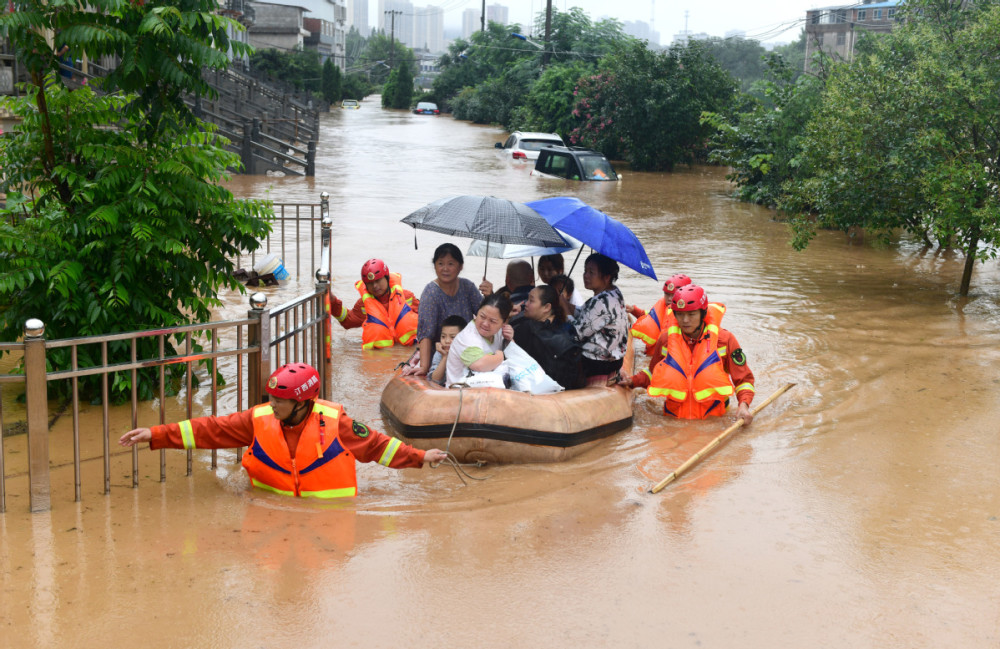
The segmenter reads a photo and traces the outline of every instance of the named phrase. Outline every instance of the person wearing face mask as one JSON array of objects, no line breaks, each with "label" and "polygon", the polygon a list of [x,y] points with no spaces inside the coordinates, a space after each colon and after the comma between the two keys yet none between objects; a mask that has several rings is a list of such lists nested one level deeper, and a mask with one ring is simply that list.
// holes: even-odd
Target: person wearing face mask
[{"label": "person wearing face mask", "polygon": [[730,396],[735,394],[738,404],[736,419],[743,418],[747,426],[752,422],[753,417],[749,407],[755,395],[755,380],[744,352],[733,334],[720,326],[726,308],[722,304],[710,303],[703,289],[693,284],[676,289],[648,370],[620,380],[620,384],[627,387],[646,388],[650,396],[665,398],[664,414],[685,419],[702,419],[712,416],[722,416],[726,411]]},{"label": "person wearing face mask", "polygon": [[317,398],[320,388],[320,377],[314,368],[301,362],[283,365],[271,375],[267,384],[268,402],[229,416],[204,417],[148,428],[136,428],[122,435],[118,443],[126,448],[148,441],[151,450],[163,448],[208,449],[249,447],[241,462],[254,487],[283,495],[326,499],[356,496],[357,492],[355,462],[375,462],[391,468],[421,467],[424,463],[444,461],[446,454],[438,449],[418,450],[349,418],[341,405]]},{"label": "person wearing face mask", "polygon": [[381,259],[370,259],[362,265],[361,279],[354,285],[360,296],[351,310],[347,310],[340,299],[331,294],[330,305],[331,313],[344,329],[362,327],[362,337],[363,349],[380,349],[399,344],[406,346],[414,345],[418,321],[419,301],[411,291],[402,288],[401,277],[398,273],[390,273],[386,264]]}]

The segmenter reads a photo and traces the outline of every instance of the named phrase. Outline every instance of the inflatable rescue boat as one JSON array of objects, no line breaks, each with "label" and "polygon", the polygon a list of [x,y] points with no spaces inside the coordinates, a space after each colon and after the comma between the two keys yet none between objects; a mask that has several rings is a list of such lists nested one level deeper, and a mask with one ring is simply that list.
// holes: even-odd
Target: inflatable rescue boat
[{"label": "inflatable rescue boat", "polygon": [[[600,440],[630,427],[633,415],[634,391],[615,386],[610,387],[598,386],[544,395],[536,395],[498,388],[446,389],[421,377],[403,376],[396,374],[383,390],[380,404],[383,420],[387,428],[408,443],[420,449],[447,448],[460,462],[517,463],[562,461],[576,456],[595,446]],[[633,371],[633,351],[631,337],[620,374],[630,376]]]}]

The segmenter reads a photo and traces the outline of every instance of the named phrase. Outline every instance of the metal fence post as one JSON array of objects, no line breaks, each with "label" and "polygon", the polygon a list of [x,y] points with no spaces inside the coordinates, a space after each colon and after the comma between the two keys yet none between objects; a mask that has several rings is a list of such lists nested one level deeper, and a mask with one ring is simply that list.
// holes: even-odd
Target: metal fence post
[{"label": "metal fence post", "polygon": [[306,176],[310,177],[314,177],[316,172],[316,157],[317,145],[316,141],[310,140],[307,145],[306,163]]},{"label": "metal fence post", "polygon": [[24,355],[28,436],[28,454],[30,493],[29,499],[31,512],[41,512],[51,510],[50,495],[49,448],[47,385],[45,327],[41,319],[28,319],[24,326]]},{"label": "metal fence post", "polygon": [[263,403],[265,382],[271,373],[270,338],[270,319],[266,295],[260,292],[255,292],[250,297],[251,309],[248,313],[248,317],[257,321],[248,326],[248,346],[253,347],[258,347],[258,351],[248,353],[248,387],[249,403],[250,407]]},{"label": "metal fence post", "polygon": [[329,215],[329,195],[326,191],[321,196],[321,245],[320,266],[315,275],[317,281],[315,286],[317,294],[322,294],[322,308],[324,320],[323,327],[323,335],[315,337],[318,342],[318,346],[315,357],[319,360],[317,370],[322,378],[323,391],[321,396],[326,399],[331,399],[332,388],[330,378],[330,357],[332,338],[332,314],[330,310],[330,302],[332,247],[332,219]]}]

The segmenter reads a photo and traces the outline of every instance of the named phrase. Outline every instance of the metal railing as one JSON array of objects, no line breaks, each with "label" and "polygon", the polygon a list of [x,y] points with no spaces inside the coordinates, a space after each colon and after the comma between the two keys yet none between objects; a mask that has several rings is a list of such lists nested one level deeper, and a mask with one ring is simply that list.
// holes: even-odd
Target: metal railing
[{"label": "metal railing", "polygon": [[[100,384],[100,437],[104,479],[103,494],[110,493],[112,447],[110,382],[126,375],[130,383],[130,427],[140,426],[140,415],[162,424],[172,419],[219,414],[220,399],[226,401],[226,410],[239,411],[263,401],[265,383],[274,368],[289,362],[306,362],[316,367],[322,380],[320,396],[330,397],[327,328],[331,325],[324,301],[330,290],[332,248],[328,193],[323,192],[320,204],[281,204],[284,209],[296,208],[293,220],[315,220],[315,216],[300,217],[300,211],[313,215],[320,209],[318,268],[313,291],[275,308],[269,308],[266,294],[252,293],[247,318],[150,330],[58,340],[45,340],[43,322],[33,318],[25,324],[23,342],[0,342],[0,351],[19,359],[24,374],[0,374],[0,397],[4,386],[24,387],[29,506],[32,513],[51,509],[50,450],[53,436],[49,418],[49,386],[54,382],[68,380],[72,418],[71,442],[74,472],[75,502],[82,499],[81,461],[98,459],[81,451],[81,441],[96,447],[93,428],[82,433],[79,381],[96,376]],[[140,372],[148,379],[151,370],[155,371],[155,401],[139,402]],[[46,365],[50,352],[69,349],[70,368],[48,372]],[[7,511],[4,438],[0,434],[0,513]],[[173,380],[181,383],[176,398],[167,399],[173,367],[183,365],[183,376]],[[139,483],[138,447],[132,447],[132,487]],[[166,480],[166,454],[161,449],[159,480]],[[128,347],[128,359],[110,353],[115,345]],[[191,476],[193,452],[186,452],[186,473]],[[83,368],[77,360],[81,357],[101,359]],[[4,425],[3,402],[0,398],[0,431]],[[140,347],[157,349],[141,358]],[[307,240],[316,260],[315,243],[310,236]],[[217,467],[217,453],[212,450],[211,467]],[[281,250],[286,250],[282,225]]]}]

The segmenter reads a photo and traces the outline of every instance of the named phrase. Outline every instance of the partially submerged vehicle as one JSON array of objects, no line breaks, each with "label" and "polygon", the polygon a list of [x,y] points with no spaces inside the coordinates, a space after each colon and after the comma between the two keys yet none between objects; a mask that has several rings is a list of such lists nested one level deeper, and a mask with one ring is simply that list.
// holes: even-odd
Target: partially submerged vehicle
[{"label": "partially submerged vehicle", "polygon": [[578,147],[565,147],[549,146],[540,150],[534,169],[530,174],[546,178],[556,178],[580,181],[618,181],[620,177],[605,156],[600,152]]}]

